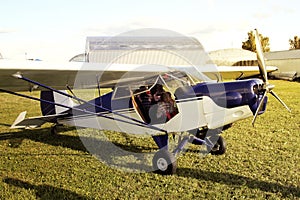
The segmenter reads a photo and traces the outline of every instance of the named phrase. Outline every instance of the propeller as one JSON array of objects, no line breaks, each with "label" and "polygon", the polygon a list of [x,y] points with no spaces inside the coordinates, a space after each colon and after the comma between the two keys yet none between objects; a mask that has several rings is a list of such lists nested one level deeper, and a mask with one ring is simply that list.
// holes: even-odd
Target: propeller
[{"label": "propeller", "polygon": [[263,91],[263,96],[258,106],[253,119],[252,121],[252,125],[254,126],[256,119],[260,110],[263,105],[264,99],[266,98],[267,94],[267,93],[271,93],[290,113],[291,111],[288,107],[279,97],[273,90],[273,89],[275,86],[269,83],[267,73],[264,56],[263,53],[258,31],[255,28],[255,37],[256,49],[258,65],[263,82],[264,82],[263,87],[261,90]]}]

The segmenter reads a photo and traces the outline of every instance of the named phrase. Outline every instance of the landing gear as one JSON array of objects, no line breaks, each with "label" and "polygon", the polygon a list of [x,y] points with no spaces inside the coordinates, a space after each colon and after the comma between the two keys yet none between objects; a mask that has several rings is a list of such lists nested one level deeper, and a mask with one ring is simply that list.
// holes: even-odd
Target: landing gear
[{"label": "landing gear", "polygon": [[58,134],[58,130],[57,125],[55,125],[51,127],[51,134],[53,135],[57,135]]},{"label": "landing gear", "polygon": [[153,167],[156,173],[164,175],[169,175],[174,174],[176,173],[177,165],[176,159],[174,155],[172,153],[165,149],[161,149],[155,154],[152,161]]},{"label": "landing gear", "polygon": [[226,143],[224,138],[220,134],[222,130],[219,129],[209,130],[209,133],[207,129],[205,130],[194,130],[198,131],[192,135],[191,133],[182,137],[179,141],[177,146],[171,153],[168,149],[168,137],[156,136],[154,137],[155,141],[160,149],[158,152],[156,152],[153,158],[152,163],[155,174],[156,173],[164,175],[171,175],[176,173],[177,165],[175,156],[182,152],[188,143],[192,143],[196,145],[206,145],[207,151],[213,155],[223,155],[226,151]]},{"label": "landing gear", "polygon": [[221,155],[225,153],[226,151],[226,144],[225,140],[222,136],[218,136],[218,139],[214,146],[211,150],[210,153],[213,155]]},{"label": "landing gear", "polygon": [[213,147],[207,147],[208,151],[213,155],[221,155],[225,154],[226,150],[226,142],[224,138],[220,135],[222,131],[225,130],[231,127],[231,124],[230,124],[223,127],[223,130],[222,129],[214,129],[209,130],[205,129],[199,130],[196,132],[196,137],[204,140],[207,137],[211,144],[215,144],[214,145]]}]

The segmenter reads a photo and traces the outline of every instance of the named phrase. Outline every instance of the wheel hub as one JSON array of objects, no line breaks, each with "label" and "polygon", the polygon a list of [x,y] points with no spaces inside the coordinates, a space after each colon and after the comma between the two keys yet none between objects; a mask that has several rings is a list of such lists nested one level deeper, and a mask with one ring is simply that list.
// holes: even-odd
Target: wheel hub
[{"label": "wheel hub", "polygon": [[167,170],[168,165],[167,160],[163,158],[159,158],[157,161],[157,166],[159,170],[163,171]]}]

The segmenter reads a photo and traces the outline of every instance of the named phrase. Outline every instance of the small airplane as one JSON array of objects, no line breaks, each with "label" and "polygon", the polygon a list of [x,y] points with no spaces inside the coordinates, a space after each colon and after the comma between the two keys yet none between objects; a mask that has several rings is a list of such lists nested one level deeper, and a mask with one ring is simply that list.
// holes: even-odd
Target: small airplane
[{"label": "small airplane", "polygon": [[[99,63],[85,63],[70,62],[65,65],[55,65],[48,63],[27,61],[16,65],[4,60],[0,60],[0,91],[40,102],[43,116],[26,118],[26,112],[20,113],[11,128],[32,128],[39,127],[47,122],[53,123],[52,133],[57,133],[56,125],[63,125],[115,131],[131,134],[146,134],[152,137],[159,149],[155,154],[152,161],[153,168],[156,172],[164,175],[176,173],[177,164],[176,157],[185,147],[189,143],[205,146],[208,152],[215,155],[225,154],[226,144],[224,138],[220,135],[222,131],[229,128],[233,122],[254,116],[252,122],[253,126],[257,116],[265,112],[268,98],[266,94],[271,93],[284,107],[290,111],[286,104],[279,98],[273,90],[274,86],[269,83],[265,62],[256,30],[257,55],[259,70],[262,79],[257,78],[220,82],[219,77],[216,82],[207,77],[215,76],[209,67],[205,66],[199,72],[190,66],[179,66],[145,65],[140,66],[128,64],[124,65],[120,64],[103,65]],[[89,97],[75,95],[74,90],[76,86],[82,90],[97,89],[99,93],[95,92]],[[169,136],[175,133],[179,134],[184,133],[172,151],[169,147]],[[32,90],[41,89],[40,98],[23,94],[18,91]],[[243,70],[247,71],[247,68],[223,69],[223,73],[238,72],[238,77],[244,75]],[[100,88],[113,88],[105,94],[100,95]]]},{"label": "small airplane", "polygon": [[291,50],[277,51],[269,52],[265,54],[266,62],[268,64],[276,65],[277,68],[278,66],[278,70],[270,74],[270,77],[277,79],[287,80],[292,81],[299,81],[300,75],[300,61],[299,57],[300,53],[300,49],[295,49]]}]

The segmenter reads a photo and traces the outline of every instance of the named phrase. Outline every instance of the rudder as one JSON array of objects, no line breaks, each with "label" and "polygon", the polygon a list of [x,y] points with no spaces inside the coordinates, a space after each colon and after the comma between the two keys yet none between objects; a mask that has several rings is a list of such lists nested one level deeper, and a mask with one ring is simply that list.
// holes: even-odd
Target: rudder
[{"label": "rudder", "polygon": [[[41,91],[40,98],[43,100],[49,101],[47,102],[46,102],[42,101],[41,101],[40,105],[41,107],[41,111],[43,116],[49,115],[53,115],[61,113],[68,110],[70,109],[50,103],[47,103],[50,102],[54,102],[55,103],[64,105],[69,107],[73,107],[74,105],[74,103],[71,98],[53,91]],[[67,94],[67,91],[65,90],[61,90],[61,92],[63,92]]]}]

